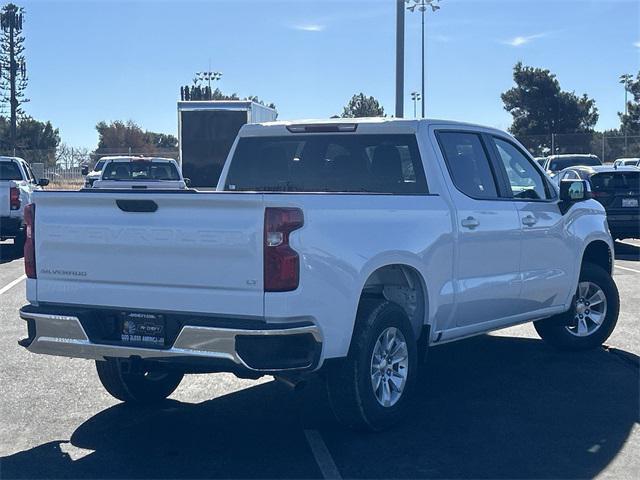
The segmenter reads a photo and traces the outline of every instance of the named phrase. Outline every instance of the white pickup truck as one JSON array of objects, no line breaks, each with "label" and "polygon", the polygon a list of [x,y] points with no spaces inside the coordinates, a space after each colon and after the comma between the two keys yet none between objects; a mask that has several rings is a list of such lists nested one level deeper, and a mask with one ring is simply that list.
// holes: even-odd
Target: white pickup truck
[{"label": "white pickup truck", "polygon": [[15,247],[21,249],[24,242],[25,232],[23,218],[24,206],[31,202],[32,192],[49,183],[45,178],[37,181],[28,163],[21,158],[0,156],[0,241],[8,239],[14,239]]},{"label": "white pickup truck", "polygon": [[352,427],[376,430],[395,424],[407,410],[419,363],[427,348],[532,320],[541,337],[559,348],[577,350],[597,347],[611,334],[618,317],[619,295],[611,276],[613,247],[602,205],[590,198],[586,181],[565,181],[557,188],[518,142],[503,131],[467,124],[430,120],[361,119],[344,121],[256,124],[243,126],[226,162],[216,192],[182,190],[38,192],[28,214],[29,233],[25,249],[28,302],[19,313],[28,323],[28,337],[20,341],[30,352],[94,359],[103,385],[115,398],[132,402],[157,402],[171,394],[185,373],[227,371],[249,378],[270,374],[295,383],[316,370],[324,376],[336,418]]},{"label": "white pickup truck", "polygon": [[172,189],[185,189],[189,183],[188,179],[184,179],[176,161],[169,158],[132,156],[124,157],[103,157],[98,163],[103,162],[99,177],[90,186],[94,188],[109,189]]}]

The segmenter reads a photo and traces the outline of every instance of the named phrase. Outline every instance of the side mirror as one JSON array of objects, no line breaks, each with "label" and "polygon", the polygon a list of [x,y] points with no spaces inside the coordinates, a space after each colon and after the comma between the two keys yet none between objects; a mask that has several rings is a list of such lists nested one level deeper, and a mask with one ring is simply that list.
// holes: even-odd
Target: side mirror
[{"label": "side mirror", "polygon": [[38,180],[37,185],[43,187],[49,185],[50,181],[51,180],[44,178],[42,178]]},{"label": "side mirror", "polygon": [[189,178],[185,178],[183,179],[187,188],[191,187],[191,180]]},{"label": "side mirror", "polygon": [[591,194],[588,182],[584,180],[560,180],[560,201],[568,203],[573,203],[583,201],[591,198]]},{"label": "side mirror", "polygon": [[89,171],[89,169],[87,165],[82,165],[81,170],[81,175],[85,176],[88,175]]}]

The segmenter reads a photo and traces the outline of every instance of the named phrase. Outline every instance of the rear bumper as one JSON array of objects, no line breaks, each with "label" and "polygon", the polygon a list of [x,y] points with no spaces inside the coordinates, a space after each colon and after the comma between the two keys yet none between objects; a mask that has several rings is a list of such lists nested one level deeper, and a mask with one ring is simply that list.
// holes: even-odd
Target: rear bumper
[{"label": "rear bumper", "polygon": [[312,371],[318,367],[322,346],[322,341],[319,329],[313,324],[274,325],[265,324],[260,328],[234,328],[216,325],[214,320],[208,325],[180,325],[174,340],[165,348],[145,347],[126,345],[114,340],[96,339],[96,332],[88,333],[89,322],[103,321],[99,315],[91,319],[92,311],[88,310],[73,309],[66,313],[58,308],[46,308],[27,305],[20,310],[20,317],[26,321],[28,326],[28,337],[20,341],[20,345],[33,353],[99,360],[110,358],[127,358],[181,364],[194,364],[206,370],[257,373],[273,373],[287,371]]},{"label": "rear bumper", "polygon": [[614,238],[623,236],[626,237],[640,238],[640,215],[627,213],[621,214],[607,212],[607,220],[610,232]]},{"label": "rear bumper", "polygon": [[0,237],[5,238],[9,238],[14,237],[21,233],[23,229],[23,225],[21,219],[16,217],[0,217]]}]

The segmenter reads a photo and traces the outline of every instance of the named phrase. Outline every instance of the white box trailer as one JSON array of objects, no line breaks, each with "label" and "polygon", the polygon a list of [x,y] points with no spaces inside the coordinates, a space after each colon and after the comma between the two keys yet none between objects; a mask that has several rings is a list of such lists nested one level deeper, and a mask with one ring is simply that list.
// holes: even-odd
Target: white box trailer
[{"label": "white box trailer", "polygon": [[184,178],[191,179],[191,186],[198,188],[212,188],[216,186],[225,161],[238,132],[243,125],[249,123],[261,123],[276,120],[277,114],[276,110],[251,101],[178,101],[179,160]]}]

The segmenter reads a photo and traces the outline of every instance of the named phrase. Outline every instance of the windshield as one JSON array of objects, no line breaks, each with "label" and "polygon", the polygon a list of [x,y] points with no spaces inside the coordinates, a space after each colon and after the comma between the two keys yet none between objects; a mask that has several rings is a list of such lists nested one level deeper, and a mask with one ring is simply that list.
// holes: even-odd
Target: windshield
[{"label": "windshield", "polygon": [[569,167],[578,166],[595,166],[602,165],[602,163],[597,157],[591,156],[573,156],[569,157],[566,157],[555,159],[550,162],[549,170],[554,171],[559,171]]},{"label": "windshield", "polygon": [[396,193],[400,194],[427,193],[426,180],[414,135],[355,135],[343,134],[317,135],[294,135],[279,137],[241,138],[232,160],[224,189],[238,191],[344,192]]},{"label": "windshield", "polygon": [[130,181],[175,181],[180,180],[180,176],[174,164],[166,162],[135,161],[137,162],[109,162],[105,168],[102,178],[103,180]]},{"label": "windshield", "polygon": [[17,164],[13,162],[2,162],[0,165],[0,180],[23,180],[22,175],[19,169]]},{"label": "windshield", "polygon": [[105,160],[99,160],[94,167],[93,171],[98,172],[102,170],[104,168]]}]

